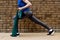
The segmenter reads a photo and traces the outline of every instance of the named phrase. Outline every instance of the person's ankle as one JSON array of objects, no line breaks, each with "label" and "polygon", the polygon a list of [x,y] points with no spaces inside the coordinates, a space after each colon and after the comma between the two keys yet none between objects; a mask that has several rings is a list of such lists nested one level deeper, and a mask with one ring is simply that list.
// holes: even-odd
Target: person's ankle
[{"label": "person's ankle", "polygon": [[48,30],[50,31],[54,30],[52,29]]}]

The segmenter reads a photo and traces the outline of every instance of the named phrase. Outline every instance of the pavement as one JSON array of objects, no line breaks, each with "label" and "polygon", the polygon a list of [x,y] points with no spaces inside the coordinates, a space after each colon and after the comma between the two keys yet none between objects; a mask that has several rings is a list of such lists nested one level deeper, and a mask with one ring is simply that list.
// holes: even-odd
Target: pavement
[{"label": "pavement", "polygon": [[60,33],[56,33],[53,35],[48,35],[50,36],[46,35],[48,33],[20,33],[20,35],[16,37],[11,37],[11,35],[10,37],[11,33],[0,33],[0,40],[60,40]]}]

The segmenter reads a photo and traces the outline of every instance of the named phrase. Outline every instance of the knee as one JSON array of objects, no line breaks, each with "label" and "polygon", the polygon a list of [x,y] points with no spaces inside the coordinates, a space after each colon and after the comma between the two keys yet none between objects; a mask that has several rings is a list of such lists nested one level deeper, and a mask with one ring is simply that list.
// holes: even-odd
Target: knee
[{"label": "knee", "polygon": [[33,15],[32,11],[29,11],[24,14],[27,16],[32,16]]}]

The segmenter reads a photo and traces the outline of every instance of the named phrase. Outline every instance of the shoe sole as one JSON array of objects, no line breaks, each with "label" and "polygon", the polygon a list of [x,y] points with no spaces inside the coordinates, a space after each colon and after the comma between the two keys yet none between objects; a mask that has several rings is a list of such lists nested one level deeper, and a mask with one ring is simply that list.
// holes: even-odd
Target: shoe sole
[{"label": "shoe sole", "polygon": [[19,34],[15,35],[9,35],[12,37],[17,37]]}]

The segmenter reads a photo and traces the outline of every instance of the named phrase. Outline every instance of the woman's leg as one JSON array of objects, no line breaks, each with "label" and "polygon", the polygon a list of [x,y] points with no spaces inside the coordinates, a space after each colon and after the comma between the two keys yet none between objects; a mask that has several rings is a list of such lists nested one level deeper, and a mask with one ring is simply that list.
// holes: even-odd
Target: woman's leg
[{"label": "woman's leg", "polygon": [[27,11],[29,12],[25,12],[25,13],[29,19],[36,23],[37,24],[41,25],[42,26],[48,30],[49,31],[48,35],[51,35],[54,31],[50,28],[44,23],[38,19],[34,16],[33,15],[31,11]]},{"label": "woman's leg", "polygon": [[26,11],[28,12],[24,12],[24,13],[29,19],[38,24],[42,26],[48,30],[50,30],[50,28],[45,24],[34,16],[33,17],[32,11]]},{"label": "woman's leg", "polygon": [[50,28],[44,23],[38,19],[34,16],[32,16],[28,17],[28,18],[37,24],[41,25],[42,26],[48,30],[50,30]]},{"label": "woman's leg", "polygon": [[11,36],[14,37],[20,35],[16,33],[18,33],[18,21],[19,19],[23,19],[25,15],[20,11],[18,12],[17,10],[16,16],[13,17],[13,23],[12,34]]}]

